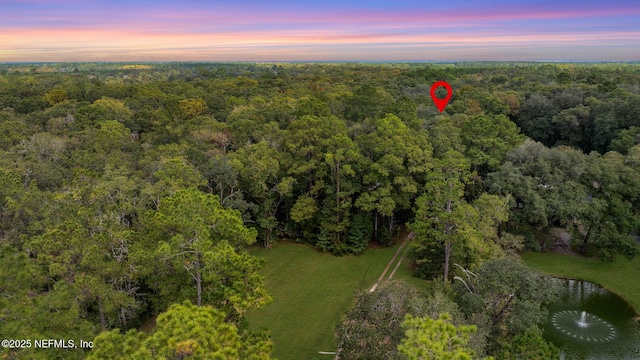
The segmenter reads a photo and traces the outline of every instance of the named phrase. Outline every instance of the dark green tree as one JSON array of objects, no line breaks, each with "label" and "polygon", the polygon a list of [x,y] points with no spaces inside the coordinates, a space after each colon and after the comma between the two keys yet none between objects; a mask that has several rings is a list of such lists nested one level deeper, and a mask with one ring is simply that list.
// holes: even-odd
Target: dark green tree
[{"label": "dark green tree", "polygon": [[146,231],[145,240],[139,242],[136,251],[137,259],[145,269],[149,279],[160,292],[161,301],[178,298],[195,299],[197,305],[211,304],[227,310],[230,317],[234,318],[242,314],[246,309],[259,306],[269,301],[270,297],[266,292],[257,271],[261,264],[259,260],[245,253],[244,247],[255,242],[257,231],[245,227],[237,210],[224,209],[217,196],[203,193],[194,188],[179,190],[174,194],[161,200],[157,211],[152,211],[147,214],[144,221]]},{"label": "dark green tree", "polygon": [[518,260],[510,258],[503,258],[484,262],[474,276],[460,276],[454,287],[457,293],[457,301],[461,309],[466,315],[470,322],[475,323],[480,328],[485,328],[489,330],[489,354],[494,355],[499,353],[503,347],[515,337],[524,333],[529,329],[546,321],[547,313],[545,306],[557,299],[559,292],[559,285],[555,280],[534,270],[527,267]]},{"label": "dark green tree", "polygon": [[268,360],[273,344],[266,338],[250,338],[251,342],[247,338],[242,336],[235,325],[224,322],[224,313],[209,306],[197,307],[186,301],[180,304],[174,304],[163,313],[158,316],[157,325],[153,333],[147,336],[143,333],[133,330],[122,335],[117,329],[109,332],[103,332],[95,338],[92,350],[87,359],[142,359],[231,359]]},{"label": "dark green tree", "polygon": [[425,276],[431,264],[441,264],[445,282],[449,280],[449,274],[454,246],[459,249],[464,247],[477,248],[482,240],[480,235],[475,226],[478,220],[478,211],[464,200],[465,185],[469,183],[472,174],[469,169],[469,163],[463,155],[455,151],[448,151],[442,159],[434,159],[434,166],[427,175],[427,180],[424,193],[416,201],[415,220],[409,228],[416,233],[416,237],[412,244],[412,248],[416,262],[417,271],[421,276]]},{"label": "dark green tree", "polygon": [[474,325],[461,326],[457,327],[451,323],[450,317],[447,313],[443,313],[435,320],[428,317],[420,318],[415,318],[408,314],[402,324],[405,329],[405,337],[398,346],[398,351],[406,356],[409,360],[431,359],[448,360],[469,360],[473,358],[474,354],[473,350],[466,346],[470,340],[471,336],[477,329]]}]

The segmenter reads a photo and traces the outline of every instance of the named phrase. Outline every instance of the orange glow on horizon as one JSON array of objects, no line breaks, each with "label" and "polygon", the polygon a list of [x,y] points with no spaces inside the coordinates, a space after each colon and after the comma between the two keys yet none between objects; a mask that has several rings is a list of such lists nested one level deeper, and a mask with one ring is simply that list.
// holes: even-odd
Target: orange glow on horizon
[{"label": "orange glow on horizon", "polygon": [[35,54],[47,54],[55,58],[55,61],[81,61],[86,56],[96,57],[104,56],[116,61],[127,59],[136,60],[136,56],[145,60],[152,60],[153,56],[171,55],[176,60],[200,60],[207,54],[215,60],[215,55],[245,55],[251,51],[268,52],[282,52],[288,49],[315,46],[331,47],[376,45],[383,49],[395,49],[405,46],[422,46],[427,51],[434,46],[445,46],[449,48],[470,48],[501,46],[521,47],[532,46],[571,46],[577,44],[585,46],[597,46],[604,41],[611,45],[620,45],[640,39],[640,32],[614,32],[594,34],[587,33],[531,35],[525,34],[465,34],[445,33],[441,34],[365,33],[351,33],[336,31],[327,31],[320,33],[313,31],[275,31],[191,34],[166,34],[133,30],[112,30],[92,29],[80,32],[72,29],[30,30],[4,29],[0,34],[0,61],[27,61]]}]

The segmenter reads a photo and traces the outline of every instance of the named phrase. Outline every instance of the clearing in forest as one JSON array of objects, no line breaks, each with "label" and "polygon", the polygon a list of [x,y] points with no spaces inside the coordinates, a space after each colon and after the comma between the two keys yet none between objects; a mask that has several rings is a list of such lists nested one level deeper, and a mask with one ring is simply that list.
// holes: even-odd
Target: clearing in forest
[{"label": "clearing in forest", "polygon": [[[352,304],[355,291],[361,289],[370,289],[381,275],[398,249],[400,244],[390,248],[367,249],[362,255],[338,257],[318,251],[307,245],[291,243],[281,243],[271,249],[252,248],[249,253],[266,259],[267,263],[261,272],[266,278],[266,287],[273,296],[275,300],[261,309],[252,311],[247,315],[250,327],[254,329],[265,327],[269,329],[275,345],[273,356],[279,360],[320,359],[333,359],[332,355],[318,354],[319,351],[333,352],[336,348],[334,337],[335,324]],[[411,277],[408,266],[398,266],[393,279],[405,279],[413,283],[421,281]],[[390,267],[394,269],[405,250],[403,249]]]}]

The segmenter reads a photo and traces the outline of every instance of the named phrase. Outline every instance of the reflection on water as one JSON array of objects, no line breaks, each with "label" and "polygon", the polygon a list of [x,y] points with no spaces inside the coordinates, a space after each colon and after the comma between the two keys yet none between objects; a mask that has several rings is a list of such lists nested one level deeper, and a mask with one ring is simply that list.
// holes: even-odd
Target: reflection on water
[{"label": "reflection on water", "polygon": [[595,284],[583,281],[571,280],[560,280],[564,285],[564,291],[559,302],[549,307],[549,320],[545,326],[545,337],[561,349],[563,359],[640,359],[640,325],[634,318],[635,314],[631,306],[618,296]]}]

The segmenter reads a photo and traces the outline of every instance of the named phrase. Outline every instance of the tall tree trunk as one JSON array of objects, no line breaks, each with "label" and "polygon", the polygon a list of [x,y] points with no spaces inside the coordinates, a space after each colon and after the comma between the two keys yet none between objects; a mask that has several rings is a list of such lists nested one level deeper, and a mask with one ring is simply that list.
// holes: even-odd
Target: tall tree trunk
[{"label": "tall tree trunk", "polygon": [[586,254],[587,246],[587,245],[592,227],[592,225],[590,224],[587,230],[587,232],[583,239],[583,242],[580,249],[581,254]]},{"label": "tall tree trunk", "polygon": [[445,250],[444,269],[444,282],[448,281],[449,271],[449,264],[451,249],[451,245],[450,241],[447,240],[445,243]]},{"label": "tall tree trunk", "polygon": [[99,296],[98,299],[98,304],[99,314],[101,325],[103,330],[106,330],[107,328],[106,320],[102,301]]},{"label": "tall tree trunk", "polygon": [[126,326],[128,322],[127,320],[126,309],[122,307],[118,310],[118,314],[120,325],[120,327],[122,327]]},{"label": "tall tree trunk", "polygon": [[264,246],[266,249],[270,249],[271,248],[271,244],[270,237],[271,239],[272,228],[270,228],[265,231],[265,235]]},{"label": "tall tree trunk", "polygon": [[198,271],[196,274],[197,295],[197,304],[198,306],[202,306],[202,284],[201,273],[198,269]]},{"label": "tall tree trunk", "polygon": [[[448,223],[445,226],[445,251],[444,274],[444,282],[448,281],[449,269],[449,263],[451,251],[451,241],[449,237],[451,233],[452,229],[452,225]],[[452,206],[452,200],[447,198],[446,212],[451,214],[452,210],[451,208]]]},{"label": "tall tree trunk", "polygon": [[378,214],[377,209],[374,213],[374,240],[377,241],[378,241]]},{"label": "tall tree trunk", "polygon": [[196,253],[196,275],[195,277],[197,289],[197,304],[199,307],[202,306],[202,275],[200,265],[200,261],[201,261],[199,253]]}]

